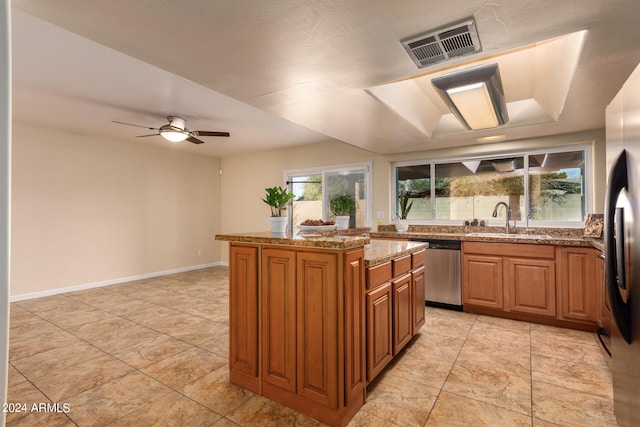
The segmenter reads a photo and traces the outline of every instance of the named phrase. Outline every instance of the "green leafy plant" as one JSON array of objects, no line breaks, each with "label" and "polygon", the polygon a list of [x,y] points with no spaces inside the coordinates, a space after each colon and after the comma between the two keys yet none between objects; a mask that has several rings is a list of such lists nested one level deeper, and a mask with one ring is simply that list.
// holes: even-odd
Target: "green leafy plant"
[{"label": "green leafy plant", "polygon": [[287,189],[277,186],[278,187],[265,188],[266,196],[261,200],[271,207],[271,217],[279,217],[283,216],[283,211],[286,210],[286,205],[291,199],[296,198],[294,194],[287,191]]},{"label": "green leafy plant", "polygon": [[400,192],[398,199],[399,212],[396,213],[399,219],[407,219],[409,213],[411,209],[413,204],[413,200],[409,202],[409,199],[411,194],[410,190],[405,192]]},{"label": "green leafy plant", "polygon": [[330,200],[330,204],[329,206],[332,213],[336,216],[349,216],[355,212],[356,208],[356,203],[354,199],[349,195],[345,194],[337,197]]}]

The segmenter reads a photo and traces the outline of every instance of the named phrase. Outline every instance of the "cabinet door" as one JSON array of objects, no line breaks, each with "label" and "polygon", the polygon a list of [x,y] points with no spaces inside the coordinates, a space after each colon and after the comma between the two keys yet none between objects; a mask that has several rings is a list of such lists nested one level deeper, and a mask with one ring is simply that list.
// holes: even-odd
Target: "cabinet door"
[{"label": "cabinet door", "polygon": [[262,252],[262,281],[261,290],[262,310],[261,314],[262,344],[262,380],[279,387],[291,391],[295,391],[296,383],[295,379],[296,371],[296,304],[295,261],[296,255],[295,251],[272,248],[265,248]]},{"label": "cabinet door", "polygon": [[413,314],[413,334],[416,334],[419,329],[424,325],[425,321],[425,267],[421,267],[412,271],[412,289],[413,305],[414,309]]},{"label": "cabinet door", "polygon": [[393,320],[392,317],[393,308],[392,295],[392,284],[388,282],[368,293],[366,297],[367,325],[367,381],[371,382],[393,358],[393,345],[392,338],[393,334],[392,325]]},{"label": "cabinet door", "polygon": [[463,305],[467,304],[499,309],[504,309],[503,296],[503,261],[501,257],[493,256],[471,255],[464,255],[462,268],[463,270],[462,280],[463,296]]},{"label": "cabinet door", "polygon": [[338,310],[342,307],[341,298],[342,278],[338,276],[337,253],[304,252],[297,252],[296,266],[297,286],[297,393],[330,408],[338,408],[338,343],[343,335],[339,329]]},{"label": "cabinet door", "polygon": [[258,247],[232,244],[230,248],[229,268],[230,306],[230,320],[229,324],[230,334],[230,346],[229,359],[230,377],[233,382],[255,392],[259,391],[258,345]]},{"label": "cabinet door", "polygon": [[515,312],[556,317],[556,294],[555,261],[547,260],[515,259],[507,259],[508,301],[508,310]]},{"label": "cabinet door", "polygon": [[393,295],[393,354],[396,355],[409,341],[413,335],[412,326],[412,318],[414,307],[412,302],[411,283],[411,273],[396,278],[392,283]]},{"label": "cabinet door", "polygon": [[562,318],[596,322],[597,318],[597,310],[596,306],[599,301],[597,290],[595,263],[596,261],[595,250],[591,248],[565,247],[560,250],[561,268],[561,280]]},{"label": "cabinet door", "polygon": [[344,258],[345,328],[345,397],[347,407],[353,401],[363,401],[365,393],[366,379],[366,334],[365,325],[366,317],[364,259],[364,249],[356,249],[345,253]]}]

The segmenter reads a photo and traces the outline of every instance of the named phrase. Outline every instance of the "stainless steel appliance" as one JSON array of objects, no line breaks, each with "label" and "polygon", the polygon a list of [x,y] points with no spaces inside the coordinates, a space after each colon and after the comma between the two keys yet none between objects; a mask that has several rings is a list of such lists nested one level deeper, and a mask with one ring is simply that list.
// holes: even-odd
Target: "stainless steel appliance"
[{"label": "stainless steel appliance", "polygon": [[449,240],[412,238],[413,241],[427,242],[429,245],[426,251],[425,264],[426,268],[425,275],[425,300],[426,305],[458,310],[462,310],[461,283],[461,273],[460,264],[461,260],[460,249],[461,248],[460,241]]},{"label": "stainless steel appliance", "polygon": [[640,66],[632,74],[606,110],[607,166],[609,171],[605,204],[605,275],[611,313],[613,320],[611,327],[611,365],[613,380],[615,413],[619,426],[640,426],[640,272],[632,267],[640,266],[640,223],[635,220],[640,214]]}]

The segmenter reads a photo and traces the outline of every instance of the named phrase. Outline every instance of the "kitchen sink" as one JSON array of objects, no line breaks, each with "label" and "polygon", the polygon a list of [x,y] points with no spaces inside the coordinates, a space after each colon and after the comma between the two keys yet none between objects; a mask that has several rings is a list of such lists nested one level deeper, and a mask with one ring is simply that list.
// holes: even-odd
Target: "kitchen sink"
[{"label": "kitchen sink", "polygon": [[544,234],[517,234],[509,233],[511,234],[501,233],[484,233],[480,232],[478,233],[468,233],[467,236],[478,237],[503,238],[526,239],[551,239],[552,237],[548,235]]}]

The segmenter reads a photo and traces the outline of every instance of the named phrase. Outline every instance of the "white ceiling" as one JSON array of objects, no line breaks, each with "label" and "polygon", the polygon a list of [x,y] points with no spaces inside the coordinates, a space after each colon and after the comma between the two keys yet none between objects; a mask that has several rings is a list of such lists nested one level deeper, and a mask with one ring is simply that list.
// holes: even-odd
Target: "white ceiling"
[{"label": "white ceiling", "polygon": [[[503,133],[508,140],[604,128],[604,109],[640,60],[640,2],[633,0],[606,1],[508,0],[487,2],[474,0],[427,1],[423,0],[272,0],[266,1],[150,0],[134,2],[127,0],[13,0],[13,120],[80,133],[121,139],[140,144],[154,144],[208,156],[223,157],[251,151],[313,143],[333,138],[382,154],[477,144],[473,138]],[[430,77],[473,65],[499,61],[511,122],[497,130],[462,131],[431,92]],[[418,70],[401,46],[400,40],[462,20],[473,16],[483,49],[480,53]],[[165,115],[182,116],[190,129],[231,131],[231,138],[203,137],[205,144],[171,144],[158,137],[134,138],[149,131],[111,123],[112,119],[156,128],[166,123]],[[570,46],[561,44],[570,39],[580,39]],[[567,38],[548,41],[571,33]]]}]

